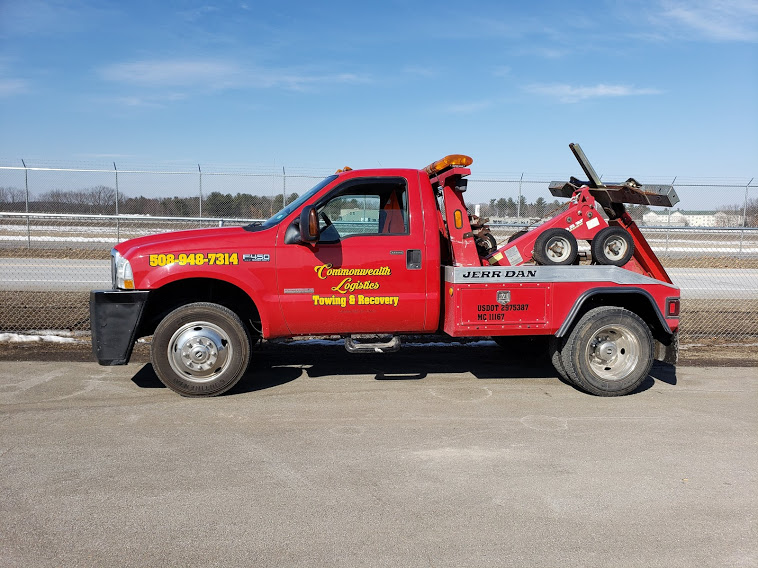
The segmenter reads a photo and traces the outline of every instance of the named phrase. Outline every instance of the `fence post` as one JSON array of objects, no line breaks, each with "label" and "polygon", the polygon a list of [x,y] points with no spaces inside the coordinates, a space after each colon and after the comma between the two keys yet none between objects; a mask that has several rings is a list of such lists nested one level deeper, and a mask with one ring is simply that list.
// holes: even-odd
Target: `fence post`
[{"label": "fence post", "polygon": [[29,205],[29,198],[28,175],[28,169],[26,165],[24,160],[22,158],[22,162],[25,172],[25,211],[27,214],[26,221],[27,219],[27,246],[29,250],[31,248],[30,229]]},{"label": "fence post", "polygon": [[520,222],[521,215],[520,212],[521,200],[522,188],[523,176],[523,172],[522,172],[519,183],[518,190],[517,211],[517,218]]},{"label": "fence post", "polygon": [[116,193],[115,212],[116,216],[117,242],[118,244],[120,241],[120,230],[119,207],[119,194],[118,175],[118,171],[114,160],[113,164],[115,173],[115,187]]},{"label": "fence post", "polygon": [[752,179],[746,184],[745,189],[745,196],[743,210],[743,222],[741,234],[740,245],[740,255],[743,251],[744,231],[746,226],[747,214],[748,192],[750,185],[754,178],[750,178]]},{"label": "fence post", "polygon": [[[666,241],[665,254],[667,258],[668,256],[670,228],[670,225],[671,207],[667,208],[667,215],[668,213],[667,220]],[[671,183],[672,188],[673,187],[678,176],[675,176]]]},{"label": "fence post", "polygon": [[200,164],[198,164],[199,180],[199,219],[202,219],[202,203],[203,199],[202,188],[202,174],[200,166]]}]

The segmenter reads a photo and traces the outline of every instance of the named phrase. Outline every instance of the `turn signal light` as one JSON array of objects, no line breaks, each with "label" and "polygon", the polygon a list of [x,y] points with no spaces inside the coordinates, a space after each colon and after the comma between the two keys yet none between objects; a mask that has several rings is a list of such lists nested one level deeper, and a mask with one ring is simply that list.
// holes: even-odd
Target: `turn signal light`
[{"label": "turn signal light", "polygon": [[449,155],[425,167],[424,170],[428,175],[433,175],[449,167],[466,167],[472,164],[473,160],[470,156],[458,154]]}]

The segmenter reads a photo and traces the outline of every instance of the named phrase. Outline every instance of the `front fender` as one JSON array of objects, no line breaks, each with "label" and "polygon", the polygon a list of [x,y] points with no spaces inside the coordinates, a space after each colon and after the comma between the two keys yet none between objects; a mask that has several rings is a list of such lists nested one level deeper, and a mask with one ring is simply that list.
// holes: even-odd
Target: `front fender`
[{"label": "front fender", "polygon": [[144,284],[140,286],[155,290],[190,279],[201,279],[224,282],[238,288],[248,296],[254,303],[260,317],[262,337],[269,337],[285,324],[281,321],[276,290],[275,279],[273,285],[267,285],[266,279],[251,271],[230,272],[208,269],[200,267],[183,267],[177,266],[170,270],[165,270],[170,267],[163,267],[150,272],[143,280]]}]

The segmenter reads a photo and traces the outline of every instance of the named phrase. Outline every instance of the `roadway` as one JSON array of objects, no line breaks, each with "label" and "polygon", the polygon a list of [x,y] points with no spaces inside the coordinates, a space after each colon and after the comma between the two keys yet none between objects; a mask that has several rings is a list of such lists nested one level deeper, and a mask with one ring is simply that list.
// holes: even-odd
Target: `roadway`
[{"label": "roadway", "polygon": [[[0,290],[29,291],[86,291],[99,288],[111,288],[110,266],[109,261],[97,260],[78,260],[25,258],[0,258]],[[674,281],[682,289],[682,297],[686,299],[758,299],[758,269],[742,269],[672,268],[667,270]]]},{"label": "roadway", "polygon": [[0,528],[3,566],[152,566],[455,567],[459,566],[672,567],[758,566],[756,467],[758,436],[758,376],[753,368],[655,367],[640,393],[616,399],[592,398],[560,382],[548,365],[513,365],[497,348],[411,349],[388,355],[349,356],[341,347],[290,346],[258,349],[252,372],[228,395],[213,399],[187,400],[162,387],[149,365],[135,363],[122,367],[99,367],[95,363],[6,361],[0,367]]}]

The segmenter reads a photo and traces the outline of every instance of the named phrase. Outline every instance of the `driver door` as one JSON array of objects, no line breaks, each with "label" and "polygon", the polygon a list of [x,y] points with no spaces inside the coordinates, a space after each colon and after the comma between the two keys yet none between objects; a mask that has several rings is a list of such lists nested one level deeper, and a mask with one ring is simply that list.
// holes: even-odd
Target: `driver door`
[{"label": "driver door", "polygon": [[423,237],[423,220],[419,214],[415,226],[409,212],[418,198],[418,186],[402,176],[348,179],[315,204],[320,219],[320,238],[317,244],[284,244],[280,237],[277,256],[278,292],[283,316],[292,334],[388,333],[422,331],[425,325],[426,307],[426,279],[422,269]]}]

